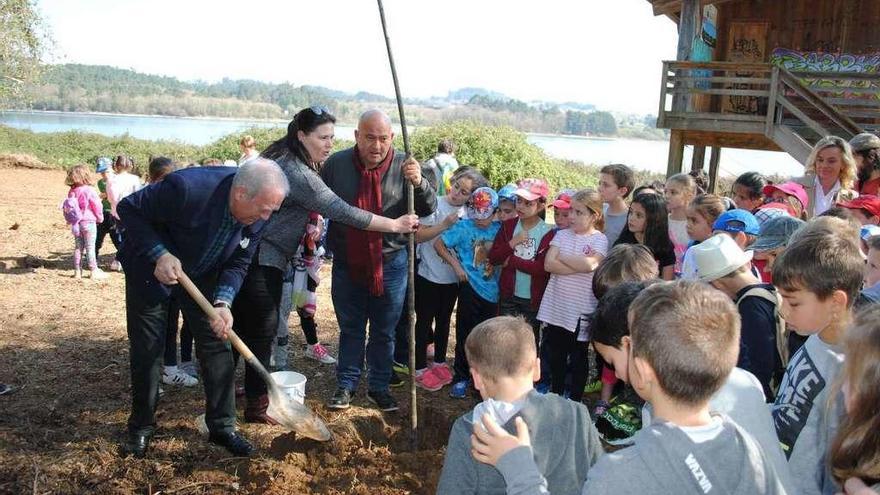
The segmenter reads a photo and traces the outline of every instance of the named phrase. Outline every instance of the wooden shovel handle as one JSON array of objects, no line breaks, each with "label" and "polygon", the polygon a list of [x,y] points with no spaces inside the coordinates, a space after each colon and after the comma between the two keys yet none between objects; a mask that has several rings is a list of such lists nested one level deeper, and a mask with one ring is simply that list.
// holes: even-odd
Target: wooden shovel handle
[{"label": "wooden shovel handle", "polygon": [[[216,319],[220,317],[213,306],[204,296],[198,288],[185,273],[180,273],[178,277],[178,282],[190,296],[200,307],[211,320]],[[255,359],[253,353],[234,331],[230,328],[227,332],[228,338],[232,345],[242,356],[245,360],[249,362]]]}]

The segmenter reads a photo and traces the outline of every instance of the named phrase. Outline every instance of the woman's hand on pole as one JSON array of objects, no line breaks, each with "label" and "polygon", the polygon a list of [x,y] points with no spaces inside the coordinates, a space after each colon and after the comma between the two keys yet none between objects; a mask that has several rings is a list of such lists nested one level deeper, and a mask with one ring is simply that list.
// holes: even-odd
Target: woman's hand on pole
[{"label": "woman's hand on pole", "polygon": [[418,230],[419,224],[419,217],[416,215],[412,215],[406,214],[394,220],[394,232],[401,234],[409,234]]}]

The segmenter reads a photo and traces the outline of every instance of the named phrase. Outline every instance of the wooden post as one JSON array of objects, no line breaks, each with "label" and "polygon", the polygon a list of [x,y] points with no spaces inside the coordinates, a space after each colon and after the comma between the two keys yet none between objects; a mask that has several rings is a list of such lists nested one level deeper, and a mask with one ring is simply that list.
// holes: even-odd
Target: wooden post
[{"label": "wooden post", "polygon": [[719,166],[721,151],[721,147],[716,146],[712,146],[710,155],[709,176],[709,192],[715,195],[718,183],[717,178],[719,170]]},{"label": "wooden post", "polygon": [[[701,26],[701,0],[682,0],[681,15],[679,23],[679,35],[677,51],[677,61],[690,61],[694,41]],[[673,100],[673,112],[685,112],[689,110],[690,106],[690,99],[688,94],[676,94]],[[680,76],[685,74],[676,74]]]},{"label": "wooden post", "polygon": [[706,148],[705,146],[695,145],[693,148],[693,153],[691,167],[691,171],[699,171],[703,170],[705,162],[705,154]]},{"label": "wooden post", "polygon": [[667,174],[667,178],[682,171],[682,167],[684,146],[683,131],[677,130],[672,130],[670,135]]}]

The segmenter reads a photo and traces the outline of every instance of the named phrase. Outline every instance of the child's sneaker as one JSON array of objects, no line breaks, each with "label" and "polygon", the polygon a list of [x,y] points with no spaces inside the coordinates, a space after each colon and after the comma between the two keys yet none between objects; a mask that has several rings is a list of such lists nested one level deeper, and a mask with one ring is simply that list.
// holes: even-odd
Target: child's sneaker
[{"label": "child's sneaker", "polygon": [[417,386],[425,390],[433,392],[438,391],[442,388],[444,384],[440,378],[435,374],[433,369],[427,369],[425,370],[417,371],[415,379],[416,385]]},{"label": "child's sneaker", "polygon": [[82,279],[82,277],[83,273],[81,269],[76,269],[74,275],[73,279]]},{"label": "child's sneaker", "polygon": [[312,359],[317,361],[322,364],[333,364],[337,362],[335,358],[329,354],[325,347],[318,343],[317,344],[308,346],[305,352],[305,356]]},{"label": "child's sneaker", "polygon": [[429,359],[433,359],[435,355],[435,346],[433,343],[429,343],[427,347],[427,352],[426,357]]},{"label": "child's sneaker", "polygon": [[407,364],[403,364],[396,361],[393,361],[393,370],[397,372],[405,375],[409,375],[409,368]]},{"label": "child's sneaker", "polygon": [[194,361],[185,361],[181,362],[179,366],[180,370],[192,377],[197,378],[199,377],[199,371],[197,363]]},{"label": "child's sneaker", "polygon": [[91,279],[96,280],[103,280],[108,278],[109,276],[108,274],[99,268],[96,268],[91,270]]},{"label": "child's sneaker", "polygon": [[198,379],[191,376],[181,370],[176,366],[168,366],[164,367],[162,379],[163,383],[170,385],[180,385],[186,387],[192,387],[198,385]]},{"label": "child's sneaker", "polygon": [[443,386],[450,384],[453,380],[453,376],[448,367],[445,363],[433,363],[430,368],[431,372],[437,376],[441,381]]},{"label": "child's sneaker", "polygon": [[463,399],[467,398],[467,394],[470,384],[469,380],[462,380],[453,384],[450,390],[449,396],[453,398],[459,399]]},{"label": "child's sneaker", "polygon": [[114,259],[111,263],[110,266],[110,270],[113,271],[121,272],[123,270],[122,267],[121,263],[117,260]]},{"label": "child's sneaker", "polygon": [[397,388],[403,386],[404,382],[403,380],[396,371],[392,370],[390,379],[389,386],[393,388]]}]

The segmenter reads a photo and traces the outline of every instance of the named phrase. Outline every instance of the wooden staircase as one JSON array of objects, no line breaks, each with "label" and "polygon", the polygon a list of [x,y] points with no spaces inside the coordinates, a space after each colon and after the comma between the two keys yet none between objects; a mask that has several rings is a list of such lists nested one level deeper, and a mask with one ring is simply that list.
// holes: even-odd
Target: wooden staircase
[{"label": "wooden staircase", "polygon": [[880,74],[793,72],[769,64],[717,62],[664,62],[659,113],[657,126],[677,131],[685,143],[691,142],[708,146],[735,147],[784,151],[802,163],[806,162],[813,145],[824,136],[835,135],[848,140],[860,132],[880,132]]}]

